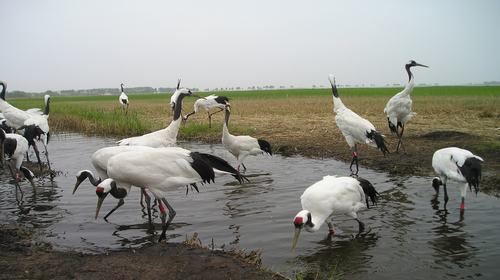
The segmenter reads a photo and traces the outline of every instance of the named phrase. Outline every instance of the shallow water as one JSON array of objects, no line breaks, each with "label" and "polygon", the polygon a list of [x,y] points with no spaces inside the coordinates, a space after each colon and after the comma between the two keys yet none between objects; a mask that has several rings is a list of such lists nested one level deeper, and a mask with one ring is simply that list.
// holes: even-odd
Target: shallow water
[{"label": "shallow water", "polygon": [[[293,230],[292,219],[300,209],[300,196],[306,188],[326,175],[348,175],[348,165],[331,159],[313,159],[275,155],[249,158],[245,161],[250,182],[239,186],[232,177],[218,177],[215,184],[200,186],[200,193],[191,190],[186,197],[186,189],[173,190],[167,199],[177,213],[168,233],[170,242],[180,242],[197,231],[203,243],[227,248],[236,247],[250,250],[261,249],[264,266],[292,277],[300,270],[311,276],[343,275],[347,279],[385,279],[389,278],[438,279],[472,278],[493,279],[500,271],[497,262],[500,258],[500,240],[497,236],[500,225],[498,199],[479,193],[477,197],[470,193],[466,199],[465,220],[459,221],[459,191],[455,183],[449,184],[449,212],[440,211],[443,205],[432,202],[434,192],[430,185],[431,177],[391,177],[386,174],[363,168],[359,174],[371,181],[382,196],[378,206],[360,212],[360,219],[365,222],[366,230],[362,236],[354,237],[357,232],[357,223],[342,215],[334,220],[337,235],[327,240],[327,226],[314,233],[302,232],[296,251],[290,251]],[[22,182],[23,198],[10,181],[8,172],[0,173],[0,223],[17,223],[40,229],[41,235],[58,249],[97,252],[140,246],[158,239],[147,233],[147,212],[139,204],[140,192],[134,188],[125,200],[125,204],[105,221],[101,218],[116,205],[117,201],[109,195],[105,200],[98,220],[94,219],[96,203],[95,188],[85,181],[75,195],[71,194],[75,181],[75,174],[82,169],[93,169],[90,163],[90,155],[99,148],[115,144],[113,139],[86,137],[75,134],[55,135],[49,146],[51,162],[54,169],[60,172],[52,185],[48,179],[43,180],[35,198],[29,184]],[[215,154],[233,163],[235,159],[220,146],[192,143],[179,143],[183,148]],[[154,219],[159,233],[160,228],[157,207],[154,208]]]}]

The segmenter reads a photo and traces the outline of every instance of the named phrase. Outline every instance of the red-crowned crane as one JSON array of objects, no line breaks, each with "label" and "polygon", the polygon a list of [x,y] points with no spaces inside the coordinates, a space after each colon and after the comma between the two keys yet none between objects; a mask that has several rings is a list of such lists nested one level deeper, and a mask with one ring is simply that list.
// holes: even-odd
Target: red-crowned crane
[{"label": "red-crowned crane", "polygon": [[[169,191],[182,187],[199,183],[209,183],[214,182],[215,174],[215,169],[228,173],[238,178],[241,183],[243,179],[239,172],[232,167],[224,160],[215,156],[202,153],[179,149],[175,150],[171,148],[158,148],[153,150],[124,152],[110,158],[107,165],[107,174],[109,178],[102,181],[96,188],[96,193],[98,197],[98,201],[96,209],[96,218],[104,199],[112,190],[122,186],[127,186],[147,187],[159,202],[160,215],[163,225],[160,237],[160,241],[166,238],[166,231],[176,214],[172,206],[167,202],[166,198]],[[166,214],[165,205],[168,209],[168,221],[166,221]]]},{"label": "red-crowned crane", "polygon": [[226,150],[236,157],[238,164],[237,169],[240,170],[240,165],[242,165],[245,171],[246,168],[243,162],[246,157],[250,155],[257,155],[266,153],[272,156],[272,148],[269,142],[265,140],[252,137],[251,136],[243,135],[236,136],[229,133],[228,126],[230,115],[230,105],[225,105],[225,120],[223,126],[222,139],[222,143]]},{"label": "red-crowned crane", "polygon": [[[212,94],[206,97],[196,100],[194,104],[194,111],[188,114],[184,118],[185,122],[192,115],[199,112],[200,110],[204,110],[207,112],[209,123],[209,128],[211,128],[211,116],[224,110],[226,105],[230,105],[228,97],[222,96],[217,96]],[[209,111],[213,109],[219,109],[213,112]]]},{"label": "red-crowned crane", "polygon": [[180,127],[182,123],[182,101],[185,96],[194,96],[190,90],[184,88],[176,91],[176,98],[174,102],[174,110],[173,119],[170,124],[166,128],[156,131],[140,136],[132,137],[120,140],[116,143],[119,145],[140,146],[146,146],[155,148],[162,147],[168,147],[175,146],[178,133]]},{"label": "red-crowned crane", "polygon": [[376,205],[378,193],[370,182],[359,177],[348,177],[326,176],[323,179],[308,187],[301,196],[301,200],[302,210],[294,218],[293,223],[295,227],[295,231],[292,243],[292,251],[297,243],[301,230],[304,229],[309,232],[314,232],[319,230],[324,222],[328,225],[330,235],[334,235],[334,229],[333,224],[328,220],[334,215],[345,214],[351,217],[357,221],[359,226],[359,234],[364,230],[364,225],[358,218],[357,212],[365,207],[369,208],[369,199],[373,205]]},{"label": "red-crowned crane", "polygon": [[121,93],[119,97],[119,102],[122,108],[125,112],[126,115],[128,113],[129,101],[128,96],[125,94],[124,89],[124,85],[122,82],[120,85],[121,89]]},{"label": "red-crowned crane", "polygon": [[[82,182],[88,178],[92,185],[96,187],[104,179],[108,178],[107,171],[107,164],[110,158],[122,152],[135,151],[142,151],[154,148],[141,146],[115,146],[109,147],[102,148],[93,153],[91,157],[91,162],[99,177],[96,178],[91,170],[80,170],[76,176],[77,180],[72,193],[74,194]],[[113,197],[119,200],[117,205],[109,212],[105,216],[104,218],[107,222],[107,218],[120,207],[124,204],[124,199],[130,191],[130,184],[122,187],[113,189],[110,193]],[[145,198],[147,206],[149,222],[151,223],[150,208],[150,197],[142,187],[141,191]]]},{"label": "red-crowned crane", "polygon": [[479,191],[479,185],[481,177],[481,165],[483,159],[467,150],[455,147],[448,147],[436,151],[433,156],[432,161],[432,165],[434,170],[439,177],[433,179],[432,184],[438,196],[439,191],[439,186],[443,184],[444,194],[444,206],[445,210],[448,201],[447,184],[448,179],[462,183],[460,211],[461,217],[463,217],[465,206],[465,199],[468,185],[471,192],[473,186],[476,193]]},{"label": "red-crowned crane", "polygon": [[395,95],[387,102],[384,112],[387,117],[389,127],[392,133],[396,134],[398,138],[398,142],[396,152],[398,152],[400,147],[404,150],[402,142],[402,138],[405,127],[405,125],[416,113],[412,111],[412,104],[411,93],[413,90],[415,84],[413,75],[411,71],[411,67],[419,66],[424,67],[429,67],[418,63],[411,59],[405,66],[409,79],[407,84],[403,90]]},{"label": "red-crowned crane", "polygon": [[[358,163],[358,155],[357,144],[366,144],[370,146],[378,148],[384,155],[389,152],[385,144],[385,141],[383,137],[376,129],[372,123],[360,116],[345,106],[341,100],[336,85],[334,75],[329,75],[329,79],[332,88],[335,117],[336,124],[343,135],[352,152],[352,160],[350,166],[351,175],[357,175],[359,170]],[[354,173],[352,167],[355,162],[356,170]]]},{"label": "red-crowned crane", "polygon": [[26,111],[17,108],[5,101],[5,95],[7,86],[5,82],[0,81],[0,85],[2,85],[2,90],[0,93],[0,108],[6,120],[6,124],[16,130],[24,130],[24,137],[28,140],[29,146],[33,146],[41,170],[42,168],[38,149],[34,140],[40,140],[44,146],[48,165],[50,170],[50,163],[48,155],[47,146],[50,136],[48,121],[50,101],[50,95],[44,95],[45,109],[43,113],[37,109],[30,109]]},{"label": "red-crowned crane", "polygon": [[18,134],[10,133],[6,133],[0,128],[0,159],[3,165],[5,161],[5,154],[8,158],[8,168],[12,175],[13,179],[17,182],[22,179],[21,172],[24,176],[30,183],[33,188],[33,191],[36,195],[36,189],[34,181],[34,174],[27,168],[22,166],[23,159],[29,147],[28,142],[24,137]]}]

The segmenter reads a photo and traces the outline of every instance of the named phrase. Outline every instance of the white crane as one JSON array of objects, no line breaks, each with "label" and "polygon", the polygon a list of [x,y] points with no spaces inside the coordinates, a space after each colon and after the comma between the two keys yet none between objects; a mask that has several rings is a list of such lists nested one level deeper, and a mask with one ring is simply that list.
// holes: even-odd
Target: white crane
[{"label": "white crane", "polygon": [[[196,100],[194,104],[194,111],[186,115],[184,118],[185,122],[192,115],[199,112],[200,110],[204,109],[207,113],[209,121],[209,128],[211,128],[211,117],[215,114],[220,112],[224,110],[226,105],[230,105],[228,97],[222,96],[217,96],[212,94],[206,97]],[[219,109],[213,112],[209,112],[213,109]]]},{"label": "white crane", "polygon": [[398,144],[396,150],[398,153],[400,146],[404,150],[402,142],[402,138],[405,127],[405,125],[416,113],[412,111],[412,100],[410,95],[413,90],[415,84],[413,75],[411,71],[411,67],[419,66],[424,67],[429,67],[418,63],[411,59],[405,66],[409,79],[407,84],[403,90],[395,95],[387,102],[384,112],[387,117],[389,127],[392,133],[396,134],[398,138]]},{"label": "white crane", "polygon": [[230,134],[228,128],[228,124],[230,116],[230,105],[225,105],[225,120],[223,126],[222,139],[222,143],[226,150],[236,157],[238,163],[237,168],[239,172],[241,164],[246,171],[246,168],[243,162],[246,157],[250,155],[257,155],[266,153],[272,156],[272,148],[269,142],[265,141],[267,140],[259,139],[245,135],[236,136]]},{"label": "white crane", "polygon": [[448,147],[436,151],[433,156],[432,163],[434,170],[439,177],[433,179],[432,184],[438,196],[439,191],[439,186],[443,184],[444,194],[444,209],[448,201],[447,184],[448,179],[464,184],[461,190],[461,197],[460,212],[462,217],[465,207],[464,203],[468,185],[472,192],[472,186],[477,194],[479,190],[479,185],[481,177],[481,165],[483,159],[467,150],[454,147]]},{"label": "white crane", "polygon": [[0,128],[0,156],[2,164],[5,162],[5,155],[7,155],[9,163],[8,164],[9,171],[10,171],[13,178],[16,182],[21,180],[21,173],[23,173],[24,177],[29,181],[33,188],[33,191],[36,195],[36,188],[34,182],[34,174],[27,168],[22,166],[23,159],[28,149],[28,141],[22,136],[18,134],[10,133],[6,133]]},{"label": "white crane", "polygon": [[333,224],[328,220],[334,215],[345,214],[351,217],[357,221],[359,225],[359,234],[364,230],[364,224],[358,219],[357,212],[365,207],[369,208],[369,204],[368,197],[374,206],[377,201],[377,197],[378,193],[370,182],[364,179],[357,177],[348,177],[326,176],[323,179],[308,187],[301,196],[301,200],[302,210],[295,216],[293,221],[295,228],[295,232],[292,243],[292,251],[297,243],[300,233],[303,228],[309,232],[314,232],[319,230],[322,224],[326,222],[328,226],[330,235],[334,235],[334,229]]},{"label": "white crane", "polygon": [[[74,194],[82,182],[88,179],[93,186],[97,187],[98,184],[108,177],[107,172],[107,164],[110,158],[122,152],[135,151],[142,151],[152,149],[151,147],[139,146],[115,146],[111,147],[102,148],[93,153],[91,157],[91,162],[99,177],[96,178],[91,170],[80,170],[76,176],[77,180],[72,193]],[[124,199],[128,194],[130,190],[130,185],[126,185],[113,189],[110,193],[113,197],[119,200],[117,205],[109,212],[105,215],[104,219],[107,220],[108,217],[120,207],[124,204]],[[142,203],[142,195],[144,195],[148,210],[148,218],[151,225],[150,202],[150,198],[143,188],[141,190],[141,205]]]},{"label": "white crane", "polygon": [[[147,187],[149,191],[153,193],[155,197],[159,202],[159,207],[163,226],[160,241],[166,238],[166,231],[176,213],[172,206],[167,202],[166,197],[168,192],[177,188],[198,183],[209,183],[214,182],[215,175],[214,168],[235,176],[240,177],[239,172],[232,167],[224,160],[215,156],[196,152],[191,152],[187,150],[167,148],[158,148],[153,150],[124,152],[110,158],[107,167],[107,174],[109,178],[102,181],[96,188],[96,193],[98,197],[96,212],[97,217],[102,202],[110,191],[121,186],[131,185],[141,187]],[[165,205],[168,209],[168,221],[166,221],[166,216]]]},{"label": "white crane", "polygon": [[[350,166],[351,174],[357,175],[359,170],[358,163],[358,155],[357,144],[366,144],[370,146],[378,148],[384,155],[389,152],[385,144],[385,141],[383,137],[376,129],[373,124],[346,107],[340,99],[336,85],[334,76],[330,74],[329,79],[332,88],[335,117],[336,124],[343,135],[352,152],[352,160]],[[354,173],[352,167],[355,162],[356,170]]]},{"label": "white crane", "polygon": [[16,130],[24,130],[24,137],[28,140],[29,146],[33,146],[41,170],[42,168],[38,149],[35,143],[35,140],[40,140],[44,146],[48,165],[50,170],[50,162],[49,160],[47,146],[50,136],[48,121],[50,104],[50,95],[44,95],[45,107],[43,114],[39,109],[30,109],[26,111],[17,108],[5,101],[6,86],[5,82],[0,81],[0,85],[2,85],[2,91],[0,94],[0,108],[6,120],[6,125],[15,129]]},{"label": "white crane", "polygon": [[174,102],[174,110],[173,119],[170,124],[166,128],[156,131],[140,136],[132,137],[120,140],[116,143],[119,145],[140,146],[146,146],[155,148],[160,147],[166,147],[175,146],[178,133],[180,127],[182,122],[182,99],[186,96],[191,96],[192,92],[188,89],[183,88],[176,90],[176,94],[175,94],[177,98]]},{"label": "white crane", "polygon": [[124,109],[126,114],[128,113],[129,101],[128,96],[125,94],[124,89],[124,85],[122,82],[120,85],[121,89],[121,93],[119,97],[119,102],[121,105],[123,111]]}]

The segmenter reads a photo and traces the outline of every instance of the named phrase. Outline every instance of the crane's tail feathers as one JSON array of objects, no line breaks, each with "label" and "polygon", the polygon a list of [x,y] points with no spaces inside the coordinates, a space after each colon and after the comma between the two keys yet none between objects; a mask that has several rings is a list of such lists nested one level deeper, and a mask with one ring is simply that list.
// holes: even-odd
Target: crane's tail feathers
[{"label": "crane's tail feathers", "polygon": [[475,157],[471,157],[466,159],[464,163],[461,167],[457,165],[457,166],[462,174],[466,179],[470,189],[472,192],[472,187],[474,187],[474,190],[476,194],[478,193],[479,189],[480,180],[482,175],[481,172],[481,166],[482,160]]},{"label": "crane's tail feathers", "polygon": [[215,182],[214,180],[215,176],[213,167],[211,165],[207,159],[207,154],[205,154],[197,152],[191,152],[190,155],[193,160],[192,164],[191,165],[195,171],[199,174],[202,180],[202,183],[206,183]]},{"label": "crane's tail feathers", "polygon": [[380,194],[376,191],[374,187],[368,180],[359,177],[355,178],[358,180],[365,194],[367,208],[371,208],[369,206],[369,199],[371,200],[372,204],[372,205],[376,205],[378,200],[378,196],[380,196]]},{"label": "crane's tail feathers", "polygon": [[397,127],[391,122],[389,118],[387,118],[389,128],[390,128],[391,133],[393,133],[397,134]]},{"label": "crane's tail feathers", "polygon": [[260,149],[264,152],[270,154],[268,155],[272,155],[272,148],[269,142],[265,141],[267,140],[258,139],[258,143],[260,147]]},{"label": "crane's tail feathers", "polygon": [[210,154],[201,153],[199,154],[203,159],[212,169],[216,169],[229,174],[236,178],[240,184],[246,181],[244,180],[249,181],[246,177],[241,174],[240,173],[240,172],[230,165],[228,162],[221,158]]},{"label": "crane's tail feathers", "polygon": [[366,133],[367,138],[371,139],[376,145],[379,150],[385,155],[390,153],[385,143],[385,140],[383,136],[378,132],[374,130],[370,130],[372,131]]}]

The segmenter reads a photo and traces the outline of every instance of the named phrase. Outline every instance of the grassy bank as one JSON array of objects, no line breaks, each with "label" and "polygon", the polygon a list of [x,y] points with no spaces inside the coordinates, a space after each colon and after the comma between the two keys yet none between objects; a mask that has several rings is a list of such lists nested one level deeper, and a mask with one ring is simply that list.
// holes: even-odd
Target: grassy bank
[{"label": "grassy bank", "polygon": [[[430,160],[435,149],[447,146],[456,146],[466,148],[483,156],[486,161],[486,177],[499,181],[495,171],[499,169],[500,147],[500,87],[450,86],[446,87],[416,87],[413,93],[413,107],[416,115],[405,131],[407,154],[392,154],[384,158],[380,152],[365,146],[361,148],[361,164],[395,173],[424,175],[431,173]],[[230,97],[232,106],[230,129],[233,134],[248,134],[271,141],[275,151],[283,154],[301,154],[309,156],[332,157],[346,161],[351,159],[348,147],[334,122],[333,106],[330,89],[293,89],[216,93]],[[131,104],[127,116],[120,110],[117,96],[77,97],[52,97],[50,124],[53,131],[75,131],[87,134],[111,136],[128,136],[139,135],[165,127],[171,121],[170,94],[142,95],[129,94]],[[385,135],[391,150],[395,147],[396,138],[389,131],[383,109],[388,99],[402,89],[394,88],[339,88],[340,94],[345,105],[369,120]],[[206,113],[200,113],[191,117],[179,134],[180,139],[220,143],[223,114],[214,115],[212,128],[208,128]],[[42,107],[43,100],[11,99],[12,104],[21,108]],[[195,98],[187,97],[184,102],[184,113],[191,111]],[[198,93],[205,96],[209,93]]]}]

